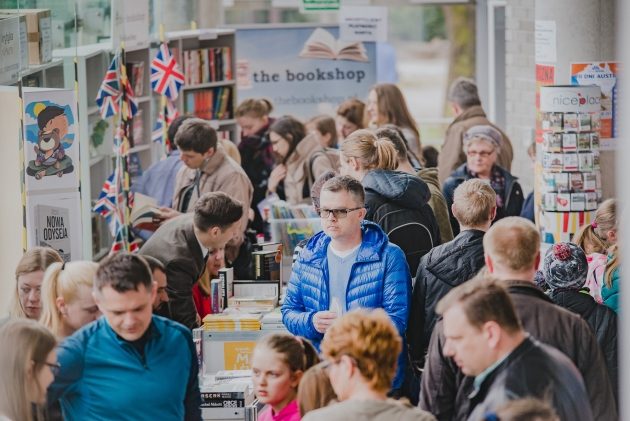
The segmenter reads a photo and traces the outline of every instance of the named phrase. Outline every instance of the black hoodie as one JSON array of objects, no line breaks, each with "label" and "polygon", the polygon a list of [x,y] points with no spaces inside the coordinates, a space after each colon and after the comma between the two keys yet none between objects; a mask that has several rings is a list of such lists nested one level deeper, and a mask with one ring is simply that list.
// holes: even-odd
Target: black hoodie
[{"label": "black hoodie", "polygon": [[442,298],[452,289],[471,279],[484,265],[483,237],[486,232],[475,229],[462,231],[451,241],[435,248],[422,258],[417,273],[413,290],[412,301],[407,333],[411,363],[417,374],[423,369],[426,350],[428,349],[429,341],[437,319],[435,308],[438,302]]},{"label": "black hoodie", "polygon": [[362,180],[366,195],[365,202],[367,209],[366,219],[377,223],[388,236],[389,240],[400,247],[405,254],[412,275],[416,271],[421,257],[435,246],[441,243],[439,228],[436,218],[428,202],[431,196],[430,190],[426,183],[416,176],[398,171],[372,170]]}]

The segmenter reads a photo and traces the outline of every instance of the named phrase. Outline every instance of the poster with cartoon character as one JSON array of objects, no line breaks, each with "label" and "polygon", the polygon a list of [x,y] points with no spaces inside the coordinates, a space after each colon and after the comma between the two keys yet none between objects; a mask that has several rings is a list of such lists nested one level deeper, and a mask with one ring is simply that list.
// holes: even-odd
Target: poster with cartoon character
[{"label": "poster with cartoon character", "polygon": [[79,150],[76,104],[75,96],[73,90],[48,90],[34,89],[24,91],[24,130],[25,182],[27,194],[34,191],[58,189],[78,188],[79,184],[78,170],[79,166]]}]

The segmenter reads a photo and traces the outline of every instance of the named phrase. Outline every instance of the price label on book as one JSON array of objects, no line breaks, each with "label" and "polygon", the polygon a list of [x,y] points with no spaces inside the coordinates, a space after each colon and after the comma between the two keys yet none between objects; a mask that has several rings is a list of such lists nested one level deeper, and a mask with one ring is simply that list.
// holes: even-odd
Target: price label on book
[{"label": "price label on book", "polygon": [[339,10],[340,6],[340,0],[302,0],[302,11],[335,11]]}]

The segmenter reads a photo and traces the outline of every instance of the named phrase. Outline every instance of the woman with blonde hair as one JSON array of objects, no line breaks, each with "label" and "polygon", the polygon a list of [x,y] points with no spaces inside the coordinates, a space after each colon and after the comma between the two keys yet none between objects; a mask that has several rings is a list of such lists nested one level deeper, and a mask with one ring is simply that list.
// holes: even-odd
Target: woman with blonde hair
[{"label": "woman with blonde hair", "polygon": [[56,343],[55,337],[45,327],[31,320],[18,319],[7,322],[0,330],[0,421],[19,421],[44,420],[43,408],[46,402],[46,392],[59,368],[55,351]]},{"label": "woman with blonde hair", "polygon": [[26,318],[36,320],[40,319],[41,309],[41,288],[44,272],[52,263],[59,262],[63,262],[61,257],[53,248],[39,247],[34,247],[26,252],[19,261],[15,271],[16,285],[12,306],[10,313],[10,317],[15,318]]},{"label": "woman with blonde hair", "polygon": [[[603,303],[602,294],[602,289],[606,272],[606,268],[609,262],[609,249],[617,242],[617,226],[616,203],[614,199],[609,199],[600,204],[595,214],[594,220],[590,224],[586,224],[579,229],[572,238],[572,242],[584,250],[588,263],[588,275],[585,285],[589,290],[589,294],[599,303]],[[611,264],[618,265],[617,259],[613,262],[611,257]],[[612,271],[609,271],[611,280],[610,284],[612,287]]]},{"label": "woman with blonde hair", "polygon": [[404,97],[401,91],[395,84],[384,83],[373,86],[369,94],[366,109],[370,127],[380,127],[386,124],[392,124],[400,128],[409,147],[415,156],[422,157],[422,149],[419,130],[408,108]]},{"label": "woman with blonde hair", "polygon": [[62,339],[70,335],[83,326],[95,320],[100,316],[100,312],[94,301],[92,294],[93,280],[99,264],[88,261],[77,261],[65,264],[59,263],[52,264],[45,272],[42,287],[42,298],[43,304],[40,322],[54,333],[57,338]]},{"label": "woman with blonde hair", "polygon": [[415,274],[422,256],[435,246],[441,244],[441,238],[438,223],[429,204],[431,193],[427,184],[417,176],[396,170],[398,166],[398,153],[392,142],[386,138],[377,138],[372,131],[364,129],[355,131],[340,145],[341,175],[349,175],[359,180],[365,189],[365,202],[367,209],[366,219],[377,223],[388,236],[389,241],[399,246],[405,253],[410,271]]}]

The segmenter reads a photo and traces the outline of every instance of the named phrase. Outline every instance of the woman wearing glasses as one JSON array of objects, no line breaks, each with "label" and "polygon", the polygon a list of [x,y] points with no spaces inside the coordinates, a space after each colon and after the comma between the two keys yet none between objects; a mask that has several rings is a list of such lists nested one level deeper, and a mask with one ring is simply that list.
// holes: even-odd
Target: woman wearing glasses
[{"label": "woman wearing glasses", "polygon": [[507,216],[520,216],[524,199],[521,187],[516,178],[510,172],[496,164],[501,142],[501,133],[491,126],[485,125],[471,127],[464,135],[463,142],[463,151],[466,155],[466,163],[457,168],[445,182],[443,186],[443,192],[448,206],[452,229],[455,236],[459,233],[459,224],[452,214],[453,194],[457,186],[469,179],[478,178],[488,182],[497,195],[497,211],[495,221]]},{"label": "woman wearing glasses", "polygon": [[26,252],[20,260],[15,271],[16,281],[15,293],[10,314],[10,318],[25,318],[36,320],[40,318],[42,306],[41,299],[41,287],[44,273],[50,264],[63,261],[59,254],[51,248],[43,247],[34,247]]},{"label": "woman wearing glasses", "polygon": [[59,368],[55,351],[56,341],[52,333],[43,326],[34,321],[23,319],[18,319],[7,322],[0,330],[0,421],[44,420],[43,409],[46,402],[46,392]]},{"label": "woman wearing glasses", "polygon": [[340,403],[334,404],[309,412],[303,417],[304,421],[370,420],[377,421],[403,420],[408,421],[431,421],[435,419],[431,414],[398,401],[386,398],[397,366],[397,356],[402,348],[402,339],[387,314],[381,308],[372,311],[356,310],[348,313],[334,322],[325,335],[321,346],[326,362],[322,364],[328,372],[329,379]]}]

